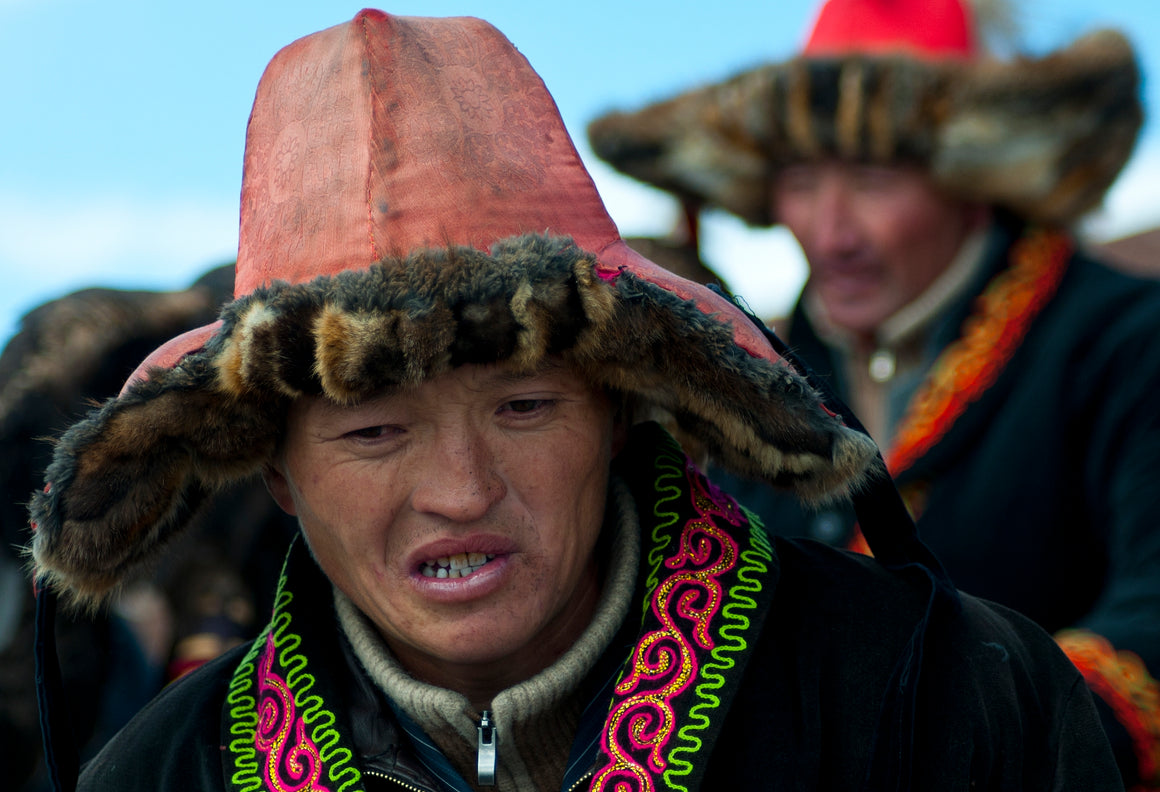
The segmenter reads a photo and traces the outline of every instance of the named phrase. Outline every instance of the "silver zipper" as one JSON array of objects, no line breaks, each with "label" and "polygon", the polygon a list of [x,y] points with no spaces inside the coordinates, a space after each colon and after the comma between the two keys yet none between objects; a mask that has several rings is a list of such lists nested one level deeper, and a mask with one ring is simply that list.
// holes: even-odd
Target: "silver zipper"
[{"label": "silver zipper", "polygon": [[478,739],[477,744],[477,778],[479,786],[495,786],[495,780],[497,761],[496,730],[490,718],[490,712],[486,709],[481,712],[480,720],[477,726]]},{"label": "silver zipper", "polygon": [[[389,775],[378,771],[364,771],[362,774],[391,782],[403,788],[412,792],[430,792],[430,790],[413,785],[403,781],[394,776]],[[581,788],[581,786],[594,777],[594,770],[589,770],[568,788],[567,792],[575,792]]]}]

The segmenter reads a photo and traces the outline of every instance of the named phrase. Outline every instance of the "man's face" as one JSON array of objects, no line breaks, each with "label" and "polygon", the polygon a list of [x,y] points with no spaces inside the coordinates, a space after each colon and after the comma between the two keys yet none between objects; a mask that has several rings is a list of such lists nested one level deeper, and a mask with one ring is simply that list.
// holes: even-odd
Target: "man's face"
[{"label": "man's face", "polygon": [[940,193],[922,170],[913,167],[856,165],[834,161],[788,166],[774,178],[773,201],[776,218],[790,229],[803,249],[810,268],[810,286],[824,306],[831,323],[858,335],[871,336],[881,323],[921,294],[951,263],[966,235],[984,221],[985,209],[955,201]]},{"label": "man's face", "polygon": [[468,365],[439,376],[414,389],[386,395],[349,407],[318,398],[301,398],[290,411],[281,461],[267,475],[269,487],[283,509],[298,516],[308,543],[325,573],[375,624],[401,662],[418,677],[449,687],[458,676],[477,673],[526,677],[553,661],[587,626],[600,591],[593,549],[602,524],[613,444],[613,411],[606,396],[562,365],[519,376],[505,367]]}]

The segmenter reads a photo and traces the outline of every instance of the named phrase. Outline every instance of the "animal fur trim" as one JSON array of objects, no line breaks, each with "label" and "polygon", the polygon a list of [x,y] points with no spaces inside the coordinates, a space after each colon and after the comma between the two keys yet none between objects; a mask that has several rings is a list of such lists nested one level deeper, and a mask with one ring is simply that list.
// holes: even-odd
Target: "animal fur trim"
[{"label": "animal fur trim", "polygon": [[668,415],[734,471],[795,489],[804,499],[817,500],[849,494],[879,457],[870,438],[843,425],[790,365],[758,358],[737,347],[730,326],[664,289],[624,271],[611,280],[597,275],[595,258],[565,239],[531,235],[501,241],[488,253],[465,247],[428,250],[303,284],[264,287],[226,306],[218,334],[171,369],[157,368],[63,434],[46,477],[50,486],[33,496],[31,514],[36,530],[31,553],[39,572],[82,604],[96,604],[178,532],[205,497],[229,483],[258,473],[277,449],[286,408],[292,399],[310,393],[348,404],[394,388],[406,388],[460,365],[507,361],[530,369],[551,355],[567,361],[598,385],[626,392]]},{"label": "animal fur trim", "polygon": [[1032,222],[1067,225],[1098,204],[1128,159],[1143,120],[1137,63],[1128,39],[1115,31],[1098,31],[1044,58],[931,62],[900,56],[853,56],[833,59],[797,58],[747,71],[720,83],[704,86],[634,112],[615,112],[592,121],[587,132],[594,152],[627,175],[674,193],[685,202],[715,204],[758,226],[776,223],[769,201],[771,177],[784,163],[833,156],[852,161],[917,163],[927,168],[937,183],[956,196],[1008,209]]}]

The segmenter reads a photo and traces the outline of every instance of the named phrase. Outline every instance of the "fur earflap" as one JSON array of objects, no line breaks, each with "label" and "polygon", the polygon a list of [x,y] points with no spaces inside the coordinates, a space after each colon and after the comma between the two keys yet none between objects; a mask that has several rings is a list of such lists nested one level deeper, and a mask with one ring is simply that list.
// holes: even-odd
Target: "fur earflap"
[{"label": "fur earflap", "polygon": [[489,254],[463,247],[424,251],[300,285],[273,284],[227,305],[218,334],[172,369],[158,368],[63,435],[47,477],[50,486],[33,497],[31,512],[36,528],[32,551],[37,569],[83,604],[96,604],[179,530],[207,494],[232,481],[258,473],[276,451],[286,406],[307,393],[349,404],[395,388],[412,386],[459,365],[510,362],[530,369],[550,357],[566,360],[598,385],[626,392],[672,415],[680,426],[737,472],[788,486],[812,500],[844,495],[857,486],[877,455],[871,439],[845,426],[822,406],[820,398],[791,367],[752,356],[736,345],[731,327],[663,288],[624,271],[611,280],[597,274],[595,258],[565,239],[528,235],[499,242]]},{"label": "fur earflap", "polygon": [[232,296],[233,266],[216,267],[188,288],[175,291],[134,291],[105,288],[82,289],[45,302],[23,316],[18,330],[0,352],[0,481],[5,492],[12,494],[0,508],[0,527],[5,547],[0,553],[13,553],[28,542],[26,493],[43,485],[41,477],[51,459],[52,449],[42,438],[62,429],[70,419],[90,411],[95,401],[117,393],[143,356],[163,342],[189,328],[209,323]]},{"label": "fur earflap", "polygon": [[611,113],[593,121],[587,130],[594,152],[624,173],[673,193],[686,202],[720,206],[756,226],[776,223],[770,204],[770,183],[775,170],[786,163],[832,156],[853,161],[915,163],[927,167],[938,185],[963,198],[1008,209],[1034,223],[1069,224],[1097,205],[1130,156],[1143,119],[1136,59],[1129,43],[1120,33],[1100,30],[1047,57],[1010,60],[927,61],[901,56],[800,57],[748,71],[720,83],[704,86],[634,112]]}]

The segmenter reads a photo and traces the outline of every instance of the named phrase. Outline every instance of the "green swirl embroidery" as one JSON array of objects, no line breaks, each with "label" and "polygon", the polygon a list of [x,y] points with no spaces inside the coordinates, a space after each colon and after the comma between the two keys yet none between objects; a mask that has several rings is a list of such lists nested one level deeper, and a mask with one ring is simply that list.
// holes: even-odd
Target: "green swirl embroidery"
[{"label": "green swirl embroidery", "polygon": [[737,571],[738,583],[728,590],[729,602],[723,606],[721,613],[725,621],[716,632],[717,637],[716,646],[710,653],[711,659],[704,663],[699,674],[701,681],[694,688],[695,696],[701,701],[689,708],[689,722],[677,730],[677,743],[668,754],[669,767],[663,774],[666,782],[672,789],[687,792],[687,788],[678,782],[678,777],[689,775],[693,769],[693,763],[681,755],[687,754],[695,756],[702,746],[702,741],[696,733],[705,731],[711,724],[710,713],[720,707],[720,700],[716,694],[726,683],[724,672],[732,669],[736,663],[733,655],[743,652],[749,647],[745,636],[751,625],[748,613],[756,612],[758,602],[747,593],[757,593],[762,589],[761,576],[768,572],[769,564],[773,560],[772,548],[767,535],[759,525],[750,524],[749,547],[741,552]]},{"label": "green swirl embroidery", "polygon": [[231,722],[229,750],[233,756],[234,771],[230,780],[240,792],[257,792],[264,788],[254,744],[258,721],[257,702],[255,696],[257,658],[272,632],[279,664],[284,671],[286,682],[326,766],[327,777],[336,787],[336,792],[356,792],[361,781],[361,773],[355,765],[352,751],[340,745],[341,737],[335,725],[336,719],[321,697],[311,692],[315,684],[315,677],[307,671],[308,663],[306,655],[298,652],[302,641],[301,636],[291,630],[290,606],[294,597],[288,586],[286,565],[284,565],[276,595],[274,613],[271,623],[255,641],[234,673],[227,698]]},{"label": "green swirl embroidery", "polygon": [[[688,691],[691,701],[661,762],[631,757],[616,736],[634,707],[625,708],[637,698],[647,710],[649,693],[638,690],[618,708],[614,706],[611,723],[606,724],[604,751],[610,762],[597,777],[595,787],[622,787],[616,779],[627,783],[624,788],[634,788],[633,777],[643,790],[654,789],[649,769],[658,773],[669,789],[684,790],[695,768],[690,756],[703,748],[703,736],[712,724],[711,715],[722,706],[720,695],[742,654],[748,650],[748,638],[758,606],[757,594],[773,559],[772,548],[759,522],[703,481],[679,445],[667,435],[656,444],[652,466],[651,513],[655,521],[648,536],[646,577],[642,616],[646,621],[663,579],[667,579],[666,561],[687,548],[674,548],[686,503],[691,503],[702,519],[724,531],[727,523],[740,529],[741,539],[729,539],[737,554],[728,584],[725,577],[719,579],[724,586],[717,623],[710,627],[712,638],[699,662],[690,662],[695,676]],[[631,669],[631,661],[621,674],[616,689],[620,692]],[[664,742],[663,735],[654,735],[652,739]]]},{"label": "green swirl embroidery", "polygon": [[[234,772],[230,780],[239,792],[258,792],[263,786],[259,771],[255,741],[258,717],[255,697],[252,692],[255,686],[256,661],[260,651],[274,626],[273,620],[253,642],[249,650],[237,668],[230,683],[227,699],[230,721],[229,732],[232,738],[228,747],[233,757]],[[285,605],[283,590],[285,579],[284,568],[276,597],[275,613]]]},{"label": "green swirl embroidery", "polygon": [[651,533],[652,546],[648,553],[649,574],[646,579],[645,592],[642,602],[643,612],[648,611],[653,593],[659,583],[660,568],[666,557],[669,546],[673,540],[671,529],[679,521],[679,514],[673,510],[666,510],[665,505],[681,498],[684,492],[685,469],[686,457],[682,449],[670,440],[659,447],[655,465],[658,472],[654,481],[654,488],[657,496],[652,508],[653,515],[657,520]]}]

